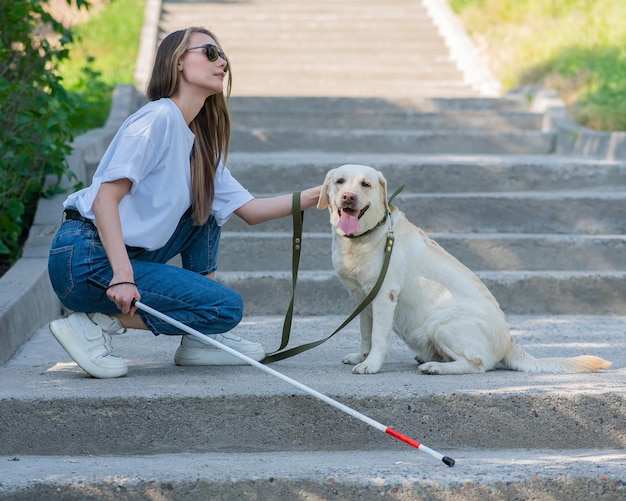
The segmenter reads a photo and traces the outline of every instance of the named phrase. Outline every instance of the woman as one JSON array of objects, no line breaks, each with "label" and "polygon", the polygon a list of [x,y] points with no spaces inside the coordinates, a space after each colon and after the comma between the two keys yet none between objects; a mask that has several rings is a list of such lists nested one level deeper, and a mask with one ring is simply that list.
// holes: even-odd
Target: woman
[{"label": "woman", "polygon": [[[75,313],[50,323],[52,334],[83,370],[97,378],[121,377],[128,372],[124,360],[111,354],[111,334],[127,328],[148,329],[155,334],[179,335],[183,333],[154,317],[137,310],[131,302],[139,299],[158,310],[257,360],[264,358],[263,346],[227,333],[241,321],[243,308],[240,294],[211,279],[215,270],[221,227],[234,213],[250,225],[289,215],[291,211],[291,195],[256,199],[234,179],[225,165],[230,135],[230,124],[224,91],[224,80],[228,71],[228,62],[215,36],[206,29],[193,27],[172,33],[165,38],[158,49],[147,95],[150,102],[127,119],[114,138],[95,173],[91,186],[69,196],[64,203],[65,219],[53,242],[49,259],[49,272],[53,287],[63,305]],[[241,364],[238,358],[184,335],[175,356],[178,365],[212,365]],[[302,209],[316,205],[320,186],[303,191],[301,198]],[[178,253],[182,258],[182,268],[165,264]],[[232,84],[229,77],[227,95]]]}]

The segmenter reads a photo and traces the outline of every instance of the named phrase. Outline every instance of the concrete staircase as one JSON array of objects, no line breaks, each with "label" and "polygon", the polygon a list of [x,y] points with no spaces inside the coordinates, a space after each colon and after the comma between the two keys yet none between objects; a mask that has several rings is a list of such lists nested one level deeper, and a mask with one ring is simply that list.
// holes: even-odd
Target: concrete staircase
[{"label": "concrete staircase", "polygon": [[[404,0],[388,2],[289,2],[280,0],[248,3],[164,2],[159,29],[164,32],[194,23],[217,29],[237,71],[235,96],[230,100],[234,132],[229,168],[257,196],[287,193],[321,183],[327,170],[344,163],[365,163],[383,171],[392,190],[404,183],[406,187],[395,203],[416,223],[481,277],[503,306],[517,342],[536,357],[594,354],[615,362],[605,374],[532,375],[502,371],[470,376],[422,377],[407,349],[395,338],[382,373],[357,377],[339,360],[359,342],[356,321],[322,346],[271,367],[457,460],[453,469],[251,367],[180,368],[172,363],[178,340],[134,331],[114,338],[114,350],[129,362],[129,376],[115,381],[86,378],[43,327],[0,372],[0,499],[165,499],[169,500],[442,499],[623,499],[626,489],[626,221],[625,163],[555,154],[556,134],[543,129],[544,115],[529,111],[526,97],[483,98],[459,76],[450,76],[454,70],[434,71],[448,59],[421,2]],[[218,279],[242,292],[247,313],[236,334],[276,349],[291,291],[291,220],[287,218],[250,228],[233,219],[223,229]],[[328,212],[307,210],[292,343],[301,344],[330,334],[354,308],[331,269]],[[373,64],[377,68],[432,68],[432,80],[426,75],[366,77]],[[314,80],[321,70],[315,62],[326,56],[332,85]],[[355,79],[340,79],[348,60]],[[421,48],[417,63],[407,54]]]},{"label": "concrete staircase", "polygon": [[239,96],[341,96],[360,97],[383,96],[475,96],[479,93],[467,85],[462,72],[451,58],[450,53],[427,6],[440,1],[391,0],[384,5],[370,0],[318,0],[314,1],[264,0],[240,4],[228,2],[192,2],[164,1],[159,27],[159,37],[178,29],[201,25],[215,32],[230,61],[234,76],[233,93]]}]

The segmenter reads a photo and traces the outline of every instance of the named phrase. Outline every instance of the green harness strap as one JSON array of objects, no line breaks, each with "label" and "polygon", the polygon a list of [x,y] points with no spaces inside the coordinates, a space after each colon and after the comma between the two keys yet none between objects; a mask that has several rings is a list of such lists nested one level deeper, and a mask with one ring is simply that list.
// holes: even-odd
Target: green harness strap
[{"label": "green harness strap", "polygon": [[[333,332],[328,336],[313,342],[303,344],[290,349],[285,349],[289,342],[292,320],[295,294],[302,242],[302,232],[304,212],[300,209],[300,192],[294,192],[292,203],[293,225],[292,260],[292,297],[284,321],[280,347],[274,352],[268,353],[262,362],[266,364],[285,359],[296,355],[320,345],[340,331],[365,309],[378,293],[383,282],[389,265],[394,243],[394,238],[390,220],[382,268],[377,281],[372,290],[350,316]],[[389,200],[389,204],[404,188],[404,184],[397,189]]]}]

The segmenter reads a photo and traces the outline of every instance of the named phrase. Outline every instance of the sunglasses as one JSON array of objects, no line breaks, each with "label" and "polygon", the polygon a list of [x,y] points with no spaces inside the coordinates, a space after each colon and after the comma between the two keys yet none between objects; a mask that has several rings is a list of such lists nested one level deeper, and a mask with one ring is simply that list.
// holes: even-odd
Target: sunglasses
[{"label": "sunglasses", "polygon": [[221,51],[216,45],[210,44],[203,45],[191,47],[186,49],[186,51],[190,51],[196,49],[205,49],[205,53],[209,61],[214,62],[220,57],[224,60],[228,61],[224,52]]}]

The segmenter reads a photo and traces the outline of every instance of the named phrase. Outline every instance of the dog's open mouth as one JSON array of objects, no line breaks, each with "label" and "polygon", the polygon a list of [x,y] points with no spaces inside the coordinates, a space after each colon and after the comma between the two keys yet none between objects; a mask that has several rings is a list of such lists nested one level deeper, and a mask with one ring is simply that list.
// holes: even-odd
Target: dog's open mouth
[{"label": "dog's open mouth", "polygon": [[369,204],[359,211],[349,208],[339,208],[338,211],[339,218],[338,227],[347,235],[351,235],[360,230],[359,220],[365,213],[369,208]]}]

